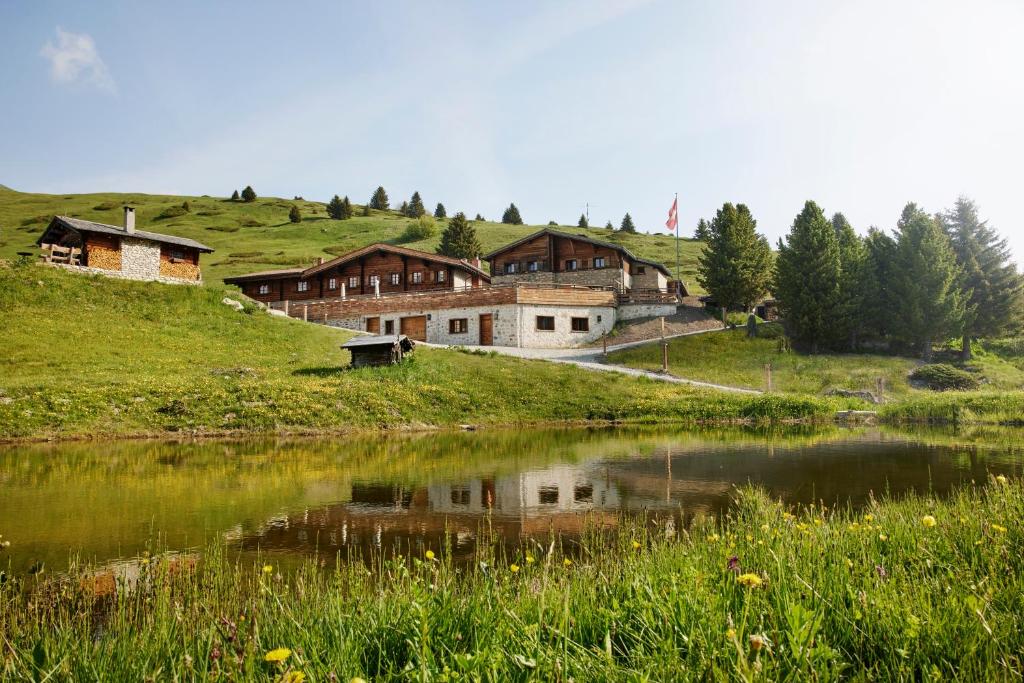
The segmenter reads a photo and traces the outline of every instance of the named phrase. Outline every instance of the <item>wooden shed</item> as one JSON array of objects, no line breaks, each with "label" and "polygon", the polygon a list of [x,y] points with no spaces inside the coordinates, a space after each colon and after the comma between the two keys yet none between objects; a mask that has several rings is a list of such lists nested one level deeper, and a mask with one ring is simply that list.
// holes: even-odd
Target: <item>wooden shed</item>
[{"label": "wooden shed", "polygon": [[373,366],[390,365],[400,363],[406,353],[412,352],[415,342],[405,335],[367,335],[354,337],[340,347],[349,350],[352,356],[351,367],[355,368]]}]

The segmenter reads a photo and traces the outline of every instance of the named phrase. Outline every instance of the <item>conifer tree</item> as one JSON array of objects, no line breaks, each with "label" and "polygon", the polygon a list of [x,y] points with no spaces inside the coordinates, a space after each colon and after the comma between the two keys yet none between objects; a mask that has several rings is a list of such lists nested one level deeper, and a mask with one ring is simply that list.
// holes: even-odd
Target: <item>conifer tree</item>
[{"label": "conifer tree", "polygon": [[835,327],[837,339],[841,341],[844,346],[856,350],[863,332],[865,323],[865,281],[867,277],[867,252],[864,240],[860,238],[842,213],[835,213],[831,221],[838,245],[840,265],[839,294]]},{"label": "conifer tree", "polygon": [[927,361],[931,360],[933,343],[944,337],[961,334],[966,311],[965,300],[958,286],[961,272],[948,237],[935,219],[912,203],[908,203],[904,209],[897,226],[897,237],[890,280],[892,303],[895,313],[893,320],[894,331],[900,339],[921,349],[922,357]]},{"label": "conifer tree", "polygon": [[519,211],[515,204],[511,203],[509,207],[505,211],[502,218],[502,223],[507,224],[522,225],[523,221]]},{"label": "conifer tree", "polygon": [[367,217],[371,216],[371,208],[369,203],[363,206],[362,212],[362,216]]},{"label": "conifer tree", "polygon": [[474,228],[463,212],[459,212],[451,218],[442,234],[440,244],[437,250],[439,254],[455,258],[474,259],[482,254],[482,247],[478,239]]},{"label": "conifer tree", "polygon": [[235,190],[234,190],[231,196],[231,200],[233,201],[237,201],[241,198],[237,189]]},{"label": "conifer tree", "polygon": [[775,277],[774,290],[788,335],[798,344],[816,353],[833,340],[839,301],[840,258],[838,242],[835,231],[815,202],[809,200],[797,216],[785,241],[780,240]]},{"label": "conifer tree", "polygon": [[347,195],[341,200],[341,219],[350,219],[353,215],[353,208],[351,203]]},{"label": "conifer tree", "polygon": [[993,337],[1016,330],[1020,322],[1017,317],[1024,295],[1024,282],[1011,259],[1011,254],[1006,240],[979,218],[976,204],[967,197],[960,196],[952,209],[944,213],[941,218],[962,272],[961,288],[967,299],[963,333],[961,359],[966,361],[972,358],[971,341],[979,337]]},{"label": "conifer tree", "polygon": [[585,229],[589,227],[587,218],[585,214],[581,214],[578,223],[578,227]]},{"label": "conifer tree", "polygon": [[605,229],[608,230],[614,230],[614,226],[610,220],[606,223]]},{"label": "conifer tree", "polygon": [[187,200],[182,203],[181,207],[186,213],[191,211],[190,210],[190,205],[188,201]]},{"label": "conifer tree", "polygon": [[772,255],[767,239],[756,232],[756,222],[746,205],[725,203],[709,225],[709,236],[698,262],[698,282],[722,308],[723,321],[727,310],[739,307],[747,310],[767,293],[772,277]]},{"label": "conifer tree", "polygon": [[620,231],[627,233],[636,233],[637,231],[633,220],[628,212],[627,212],[623,218],[620,227]]},{"label": "conifer tree", "polygon": [[290,222],[295,223],[301,222],[302,218],[301,213],[297,205],[293,204],[290,209],[289,214],[289,218]]},{"label": "conifer tree", "polygon": [[445,219],[447,216],[445,206],[439,201],[434,212],[434,217],[437,219]]},{"label": "conifer tree", "polygon": [[389,210],[389,199],[385,189],[380,185],[373,194],[368,205],[369,208],[384,211]]},{"label": "conifer tree", "polygon": [[409,204],[406,200],[401,205],[398,210],[400,214],[407,216],[409,215]]},{"label": "conifer tree", "polygon": [[479,213],[477,213],[474,220],[476,221],[480,221],[482,222],[487,220]]},{"label": "conifer tree", "polygon": [[875,227],[871,227],[864,241],[865,253],[863,287],[863,332],[880,339],[886,338],[891,334],[893,313],[892,295],[890,289],[895,258],[896,242],[891,236]]},{"label": "conifer tree", "polygon": [[698,223],[695,233],[695,239],[701,241],[707,241],[709,237],[709,232],[710,228],[707,219],[701,218]]},{"label": "conifer tree", "polygon": [[338,195],[334,195],[326,207],[326,211],[329,217],[336,220],[340,220],[345,218],[344,206],[342,201]]},{"label": "conifer tree", "polygon": [[244,202],[253,202],[258,197],[252,187],[247,185],[243,190],[241,194],[241,197]]},{"label": "conifer tree", "polygon": [[418,191],[415,190],[408,204],[405,215],[412,218],[418,218],[426,214],[426,211],[421,197]]}]

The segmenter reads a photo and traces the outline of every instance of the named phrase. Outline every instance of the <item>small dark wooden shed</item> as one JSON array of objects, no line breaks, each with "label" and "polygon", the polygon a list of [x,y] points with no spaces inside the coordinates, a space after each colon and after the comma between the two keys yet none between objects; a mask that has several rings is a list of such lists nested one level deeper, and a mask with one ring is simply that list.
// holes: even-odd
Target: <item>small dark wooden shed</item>
[{"label": "small dark wooden shed", "polygon": [[366,335],[354,337],[340,347],[350,351],[352,355],[351,367],[356,368],[360,367],[390,365],[400,363],[406,353],[412,352],[415,343],[405,335]]}]

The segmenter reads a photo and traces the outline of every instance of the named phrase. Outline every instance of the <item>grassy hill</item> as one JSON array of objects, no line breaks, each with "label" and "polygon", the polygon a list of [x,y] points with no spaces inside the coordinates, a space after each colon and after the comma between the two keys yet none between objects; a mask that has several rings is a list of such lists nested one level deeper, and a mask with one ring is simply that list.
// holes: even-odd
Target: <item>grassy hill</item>
[{"label": "grassy hill", "polygon": [[[119,193],[52,195],[16,192],[0,186],[0,258],[14,258],[18,251],[35,251],[34,242],[53,215],[60,214],[121,226],[123,204],[135,205],[138,228],[192,238],[217,250],[203,259],[204,277],[208,283],[218,283],[222,278],[256,270],[311,264],[319,255],[327,258],[376,242],[401,243],[412,248],[433,251],[439,242],[439,235],[426,241],[401,242],[401,236],[411,220],[393,212],[373,212],[369,218],[358,215],[342,222],[327,217],[324,203],[261,197],[251,204],[222,198]],[[574,226],[561,226],[562,229],[621,244],[638,256],[662,262],[675,272],[675,240],[671,235],[623,234],[603,229],[583,230]],[[542,226],[516,226],[484,221],[474,223],[486,252],[534,232]],[[681,271],[692,292],[696,290],[695,275],[700,243],[690,240],[681,241]],[[188,201],[191,211],[180,216],[160,217],[166,211]],[[300,224],[289,223],[288,212],[293,205],[298,205],[304,218]]]}]

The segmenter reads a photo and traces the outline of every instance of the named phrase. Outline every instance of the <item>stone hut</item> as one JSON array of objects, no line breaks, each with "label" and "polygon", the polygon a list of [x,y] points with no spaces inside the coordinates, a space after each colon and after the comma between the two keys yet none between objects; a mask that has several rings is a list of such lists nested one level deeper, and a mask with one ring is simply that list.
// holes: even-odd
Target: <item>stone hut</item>
[{"label": "stone hut", "polygon": [[42,249],[41,258],[46,263],[83,271],[128,279],[179,284],[201,284],[200,253],[213,253],[212,248],[191,239],[139,230],[135,229],[135,213],[133,207],[125,207],[125,225],[120,227],[63,216],[55,216],[36,243]]}]

